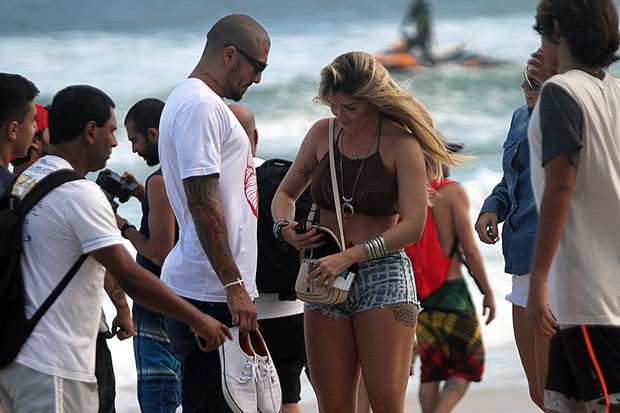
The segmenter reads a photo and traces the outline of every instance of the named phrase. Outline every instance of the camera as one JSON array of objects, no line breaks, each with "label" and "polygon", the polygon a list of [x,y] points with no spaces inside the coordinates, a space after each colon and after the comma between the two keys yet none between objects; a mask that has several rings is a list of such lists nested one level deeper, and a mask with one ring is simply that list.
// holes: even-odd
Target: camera
[{"label": "camera", "polygon": [[114,205],[114,198],[118,198],[119,202],[124,203],[128,201],[132,193],[137,187],[136,183],[125,181],[115,172],[109,169],[100,171],[95,182],[99,185],[106,195],[109,201]]}]

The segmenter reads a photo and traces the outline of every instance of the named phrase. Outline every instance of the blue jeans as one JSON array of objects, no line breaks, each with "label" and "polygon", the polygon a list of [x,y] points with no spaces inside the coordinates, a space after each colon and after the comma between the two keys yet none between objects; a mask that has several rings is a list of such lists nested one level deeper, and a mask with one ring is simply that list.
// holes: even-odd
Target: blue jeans
[{"label": "blue jeans", "polygon": [[151,311],[134,302],[133,311],[133,319],[136,330],[136,334],[133,341],[137,375],[137,394],[140,407],[142,413],[174,413],[181,402],[181,364],[174,353],[165,328],[163,315]]},{"label": "blue jeans", "polygon": [[[218,351],[204,352],[199,347],[197,339],[189,325],[172,318],[164,316],[166,327],[174,352],[181,362],[182,366],[182,404],[184,413],[233,413],[224,397],[222,390],[220,358]],[[232,316],[226,303],[203,302],[183,297],[204,313],[209,315],[228,326],[232,326]]]}]

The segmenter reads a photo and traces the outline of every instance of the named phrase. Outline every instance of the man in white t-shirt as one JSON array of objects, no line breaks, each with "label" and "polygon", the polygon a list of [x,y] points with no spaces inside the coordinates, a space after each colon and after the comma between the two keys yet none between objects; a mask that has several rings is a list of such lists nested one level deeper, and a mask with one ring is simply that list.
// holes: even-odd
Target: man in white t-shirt
[{"label": "man in white t-shirt", "polygon": [[[258,196],[254,166],[248,139],[243,129],[222,98],[238,101],[252,84],[260,82],[270,48],[270,39],[265,29],[249,16],[234,14],[222,18],[208,32],[206,45],[198,63],[187,79],[175,88],[166,101],[160,124],[159,155],[167,193],[179,226],[179,240],[166,259],[162,269],[162,280],[176,292],[203,311],[228,325],[238,325],[242,337],[257,328],[257,313],[252,300],[257,296],[255,277],[257,255],[256,238]],[[186,325],[166,319],[166,324],[175,352],[183,364],[182,404],[184,411],[229,412],[221,387],[220,361],[217,353],[203,354]]]},{"label": "man in white t-shirt", "polygon": [[[111,272],[120,286],[137,302],[191,324],[194,331],[205,339],[207,351],[216,348],[232,336],[225,325],[201,313],[171,291],[152,274],[138,265],[123,245],[110,204],[100,188],[94,182],[80,179],[60,186],[45,196],[27,215],[23,228],[24,242],[21,262],[26,293],[26,315],[30,317],[77,259],[84,253],[90,254],[66,288],[39,322],[14,361],[0,371],[0,396],[9,412],[35,411],[48,412],[96,412],[98,407],[97,386],[95,375],[95,344],[100,322],[105,267]],[[117,142],[114,132],[117,128],[113,102],[105,93],[91,86],[70,86],[55,94],[49,113],[49,122],[51,146],[49,154],[39,160],[19,176],[13,192],[21,197],[44,177],[59,169],[73,169],[80,175],[103,168]]]}]

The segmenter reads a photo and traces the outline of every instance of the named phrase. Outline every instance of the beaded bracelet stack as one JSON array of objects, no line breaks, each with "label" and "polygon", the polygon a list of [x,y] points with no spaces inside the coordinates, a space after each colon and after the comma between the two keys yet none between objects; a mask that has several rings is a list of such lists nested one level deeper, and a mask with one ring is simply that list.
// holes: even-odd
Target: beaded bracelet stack
[{"label": "beaded bracelet stack", "polygon": [[372,260],[379,258],[388,254],[389,252],[386,241],[380,234],[379,236],[364,242],[363,245],[366,253],[369,259]]}]

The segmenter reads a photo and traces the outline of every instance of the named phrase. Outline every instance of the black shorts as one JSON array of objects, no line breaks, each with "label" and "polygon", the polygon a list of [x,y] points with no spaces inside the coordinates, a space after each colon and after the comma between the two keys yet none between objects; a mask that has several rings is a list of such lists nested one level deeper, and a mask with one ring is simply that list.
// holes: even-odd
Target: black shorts
[{"label": "black shorts", "polygon": [[585,406],[588,412],[594,412],[605,411],[605,393],[612,405],[620,403],[620,326],[597,326],[577,326],[559,329],[556,335],[552,337],[550,342],[548,370],[545,389],[545,407],[561,412],[580,411]]},{"label": "black shorts", "polygon": [[282,391],[282,403],[298,403],[301,399],[301,383],[300,376],[303,368],[307,366],[304,338],[303,314],[298,314],[285,317],[259,320],[259,329],[267,345],[270,354],[273,359],[279,378]]}]

